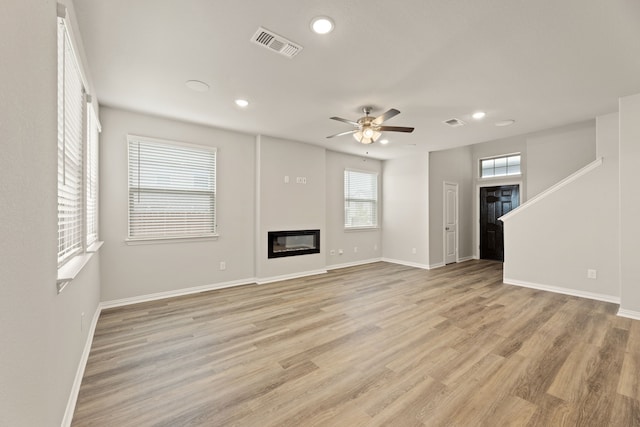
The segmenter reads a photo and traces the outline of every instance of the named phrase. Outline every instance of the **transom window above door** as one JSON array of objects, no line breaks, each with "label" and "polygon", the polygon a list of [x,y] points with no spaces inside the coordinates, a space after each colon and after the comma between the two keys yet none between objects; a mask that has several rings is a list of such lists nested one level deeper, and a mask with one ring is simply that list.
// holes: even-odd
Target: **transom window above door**
[{"label": "transom window above door", "polygon": [[489,178],[506,176],[521,175],[521,156],[519,153],[510,155],[485,159],[480,159],[480,178]]}]

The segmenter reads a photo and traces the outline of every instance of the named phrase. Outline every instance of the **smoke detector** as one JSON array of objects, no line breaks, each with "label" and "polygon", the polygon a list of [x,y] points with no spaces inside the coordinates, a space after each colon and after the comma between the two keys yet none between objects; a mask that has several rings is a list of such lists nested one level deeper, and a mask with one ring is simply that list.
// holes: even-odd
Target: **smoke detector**
[{"label": "smoke detector", "polygon": [[303,48],[302,46],[287,39],[273,32],[260,26],[251,39],[252,42],[257,44],[270,50],[281,54],[289,58],[292,58],[298,54]]}]

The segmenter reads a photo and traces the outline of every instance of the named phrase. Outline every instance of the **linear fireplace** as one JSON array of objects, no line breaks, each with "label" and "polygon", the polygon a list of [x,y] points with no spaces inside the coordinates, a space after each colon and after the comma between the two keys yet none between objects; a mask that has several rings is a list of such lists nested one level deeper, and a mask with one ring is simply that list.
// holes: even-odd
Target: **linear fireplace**
[{"label": "linear fireplace", "polygon": [[280,231],[272,231],[268,232],[268,258],[275,258],[302,255],[320,253],[320,229],[315,230],[302,230]]}]

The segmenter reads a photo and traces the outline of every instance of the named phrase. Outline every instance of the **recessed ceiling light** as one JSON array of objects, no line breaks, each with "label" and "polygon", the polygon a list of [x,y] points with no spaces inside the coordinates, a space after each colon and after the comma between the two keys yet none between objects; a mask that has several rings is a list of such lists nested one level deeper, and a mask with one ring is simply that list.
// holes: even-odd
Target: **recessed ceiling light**
[{"label": "recessed ceiling light", "polygon": [[210,87],[207,83],[197,80],[189,80],[185,82],[185,84],[189,89],[199,92],[204,92],[208,91]]},{"label": "recessed ceiling light", "polygon": [[236,105],[242,108],[246,108],[249,104],[249,103],[247,100],[243,99],[236,99],[235,102]]},{"label": "recessed ceiling light", "polygon": [[380,143],[381,144],[385,145],[389,143],[389,140],[387,139],[383,139],[379,141]]},{"label": "recessed ceiling light", "polygon": [[479,120],[483,119],[486,115],[486,113],[482,111],[478,111],[474,113],[473,112],[472,116],[474,119]]},{"label": "recessed ceiling light", "polygon": [[495,126],[499,127],[503,127],[513,125],[515,122],[515,120],[504,120],[496,122],[495,121]]},{"label": "recessed ceiling light", "polygon": [[313,19],[311,23],[311,28],[315,33],[320,34],[327,34],[334,30],[334,23],[332,19],[328,17],[324,16],[318,16]]}]

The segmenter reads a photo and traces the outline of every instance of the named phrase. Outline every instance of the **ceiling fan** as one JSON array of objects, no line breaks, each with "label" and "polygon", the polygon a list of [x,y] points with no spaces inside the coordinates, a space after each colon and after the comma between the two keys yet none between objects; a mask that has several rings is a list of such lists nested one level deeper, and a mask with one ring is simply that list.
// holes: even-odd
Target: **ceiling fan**
[{"label": "ceiling fan", "polygon": [[412,127],[386,126],[382,126],[382,123],[399,114],[400,111],[392,108],[378,117],[373,117],[369,115],[371,112],[371,107],[363,107],[364,116],[355,121],[348,120],[338,117],[331,117],[331,119],[347,123],[353,125],[355,129],[329,136],[326,138],[331,138],[348,134],[352,134],[357,141],[363,144],[370,144],[374,142],[381,136],[381,132],[386,131],[404,132],[409,133],[413,132],[414,128]]}]

